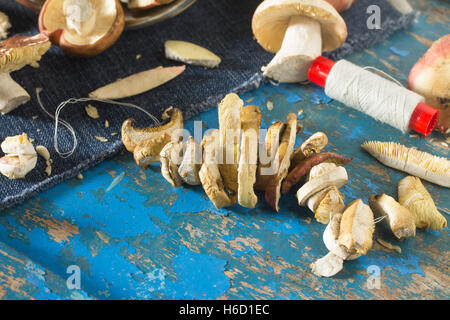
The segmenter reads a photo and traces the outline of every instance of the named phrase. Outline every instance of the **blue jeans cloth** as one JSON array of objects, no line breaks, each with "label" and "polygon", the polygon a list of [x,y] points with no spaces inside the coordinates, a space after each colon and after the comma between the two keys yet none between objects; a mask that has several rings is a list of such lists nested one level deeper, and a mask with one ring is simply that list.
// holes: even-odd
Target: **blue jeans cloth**
[{"label": "blue jeans cloth", "polygon": [[[261,66],[267,64],[273,55],[263,50],[253,38],[251,27],[251,17],[260,0],[198,0],[194,5],[177,17],[140,30],[124,32],[116,44],[105,52],[93,58],[81,59],[67,57],[58,47],[53,46],[40,62],[40,68],[27,67],[12,73],[12,77],[32,95],[31,101],[8,114],[0,117],[1,139],[26,132],[34,141],[34,145],[43,145],[48,148],[54,161],[52,174],[48,177],[44,171],[46,162],[39,157],[37,167],[22,180],[12,180],[0,175],[0,209],[13,205],[57,183],[75,176],[80,172],[119,152],[122,148],[120,133],[121,123],[128,118],[137,119],[137,126],[147,126],[150,122],[144,113],[127,108],[99,103],[91,103],[99,109],[101,118],[96,120],[89,118],[84,110],[85,103],[67,106],[60,116],[75,128],[79,144],[75,153],[67,159],[60,158],[53,147],[54,121],[41,111],[36,101],[35,88],[43,88],[41,95],[44,105],[53,114],[59,103],[73,97],[87,97],[88,93],[99,87],[125,76],[159,66],[181,65],[164,58],[164,42],[169,39],[189,41],[210,49],[222,58],[222,62],[217,69],[188,66],[183,74],[170,82],[143,94],[122,100],[140,105],[159,118],[165,107],[172,106],[180,108],[186,118],[216,106],[222,97],[229,92],[243,93],[259,86],[265,81],[260,72]],[[347,11],[342,13],[348,28],[348,39],[341,48],[327,55],[333,59],[337,59],[380,41],[395,31],[407,26],[414,18],[413,14],[403,15],[397,11],[385,0],[359,0]],[[9,16],[12,24],[11,35],[37,33],[37,14],[11,0],[1,0],[0,9]],[[366,23],[369,15],[366,11],[369,5],[378,5],[381,10],[381,29],[368,30]],[[71,135],[65,128],[61,128],[59,138],[60,151],[69,151],[73,143]],[[98,141],[94,136],[102,136],[109,139],[106,143]],[[109,120],[110,128],[105,128],[105,120]],[[138,54],[142,55],[142,59],[135,59]],[[111,136],[114,131],[119,134]]]}]

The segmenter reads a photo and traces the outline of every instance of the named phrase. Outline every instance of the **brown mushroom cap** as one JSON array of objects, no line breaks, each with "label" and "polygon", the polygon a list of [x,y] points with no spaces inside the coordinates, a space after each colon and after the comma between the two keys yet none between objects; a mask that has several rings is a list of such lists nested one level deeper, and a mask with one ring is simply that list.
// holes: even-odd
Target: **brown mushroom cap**
[{"label": "brown mushroom cap", "polygon": [[262,47],[269,52],[276,53],[281,47],[285,32],[289,24],[289,21],[292,16],[300,15],[314,19],[321,24],[322,46],[322,51],[331,51],[337,49],[344,43],[347,36],[347,30],[345,22],[343,19],[332,5],[323,0],[264,0],[257,8],[253,16],[252,23],[252,28],[255,38]]}]

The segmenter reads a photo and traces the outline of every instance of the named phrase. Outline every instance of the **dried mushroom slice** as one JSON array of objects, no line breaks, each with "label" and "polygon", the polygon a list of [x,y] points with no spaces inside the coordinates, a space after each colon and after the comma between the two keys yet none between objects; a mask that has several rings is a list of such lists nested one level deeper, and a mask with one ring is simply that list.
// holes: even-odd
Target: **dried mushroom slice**
[{"label": "dried mushroom slice", "polygon": [[195,142],[193,137],[191,135],[185,143],[185,149],[182,161],[179,167],[178,172],[184,182],[190,185],[200,185],[201,183],[199,176],[199,170],[201,165],[202,151],[201,147]]},{"label": "dried mushroom slice", "polygon": [[143,140],[138,143],[134,149],[133,154],[135,160],[139,167],[143,168],[147,168],[151,164],[160,161],[160,153],[167,143],[168,144],[171,140],[171,136],[167,133],[163,133],[162,135],[154,137],[149,139]]},{"label": "dried mushroom slice", "polygon": [[420,179],[416,177],[408,176],[401,180],[398,185],[398,189],[399,203],[408,209],[414,217],[416,227],[419,228],[426,229],[430,228],[434,230],[440,230],[447,227],[447,220],[437,209],[431,196],[422,183]]},{"label": "dried mushroom slice", "polygon": [[182,184],[182,180],[178,172],[178,167],[181,162],[182,152],[182,146],[181,142],[175,141],[171,141],[164,146],[160,153],[161,169],[161,173],[166,180],[174,187],[180,187]]},{"label": "dried mushroom slice", "polygon": [[219,103],[218,112],[220,139],[220,147],[223,152],[222,157],[219,161],[219,170],[226,187],[230,193],[235,194],[238,192],[238,171],[239,149],[241,126],[241,110],[243,106],[243,101],[235,93],[230,93],[225,96],[223,100]]},{"label": "dried mushroom slice", "polygon": [[314,153],[320,153],[323,148],[328,144],[328,138],[325,133],[321,132],[317,132],[312,135],[298,147],[294,151],[291,161],[291,168],[292,168],[299,164],[303,160],[309,156]]},{"label": "dried mushroom slice", "polygon": [[202,66],[209,68],[214,68],[218,66],[221,61],[220,57],[219,57],[209,50],[195,44],[183,41],[170,40],[165,42],[165,54],[166,58],[171,60],[178,61],[188,64]]},{"label": "dried mushroom slice", "polygon": [[0,158],[0,173],[9,178],[10,179],[21,179],[25,178],[26,174],[35,168],[37,161],[37,153],[27,135],[28,134],[24,134],[6,138],[1,145],[1,149],[6,155]]},{"label": "dried mushroom slice", "polygon": [[332,186],[328,191],[323,199],[322,199],[314,212],[315,216],[315,219],[319,222],[323,224],[328,224],[329,220],[334,214],[341,213],[344,211],[345,207],[341,193],[338,190],[336,186]]},{"label": "dried mushroom slice", "polygon": [[128,119],[123,122],[121,131],[122,135],[122,141],[124,145],[128,151],[133,152],[136,146],[139,142],[160,136],[166,133],[172,136],[177,133],[177,130],[183,129],[183,116],[181,110],[176,108],[170,107],[163,113],[170,115],[170,121],[164,125],[156,127],[138,128],[133,128],[134,119]]},{"label": "dried mushroom slice", "polygon": [[396,237],[401,240],[411,236],[415,236],[416,230],[415,222],[414,217],[409,210],[401,205],[393,198],[385,194],[379,194],[377,195],[372,195],[369,199],[369,204],[373,212],[377,215],[381,217],[385,217],[388,224],[391,230]]},{"label": "dried mushroom slice", "polygon": [[290,164],[290,159],[293,152],[296,137],[297,123],[297,115],[291,112],[287,117],[287,126],[282,136],[280,144],[274,159],[278,167],[277,173],[273,175],[269,180],[265,190],[265,200],[273,210],[279,212],[279,200],[281,196],[281,184],[283,180],[287,175]]},{"label": "dried mushroom slice", "polygon": [[241,138],[240,154],[238,172],[238,201],[240,205],[249,208],[254,208],[258,199],[254,192],[254,185],[256,181],[256,176],[258,152],[259,130],[261,123],[261,113],[259,107],[255,106],[247,106],[242,108],[241,115],[241,127],[242,131]]},{"label": "dried mushroom slice", "polygon": [[281,136],[285,129],[286,125],[283,121],[278,120],[270,126],[265,137],[265,141],[262,147],[263,149],[260,153],[258,165],[256,178],[256,182],[254,188],[261,191],[265,190],[267,183],[271,176],[276,172],[276,168],[277,164],[273,161],[280,143]]},{"label": "dried mushroom slice", "polygon": [[219,130],[214,130],[204,135],[203,140],[202,139],[203,153],[203,163],[199,172],[199,177],[206,194],[217,209],[230,206],[234,204],[235,200],[228,195],[225,190],[217,163],[217,160],[219,156],[220,146]]},{"label": "dried mushroom slice", "polygon": [[8,36],[8,32],[7,31],[11,26],[8,16],[5,13],[1,12],[0,13],[0,39],[5,38]]}]

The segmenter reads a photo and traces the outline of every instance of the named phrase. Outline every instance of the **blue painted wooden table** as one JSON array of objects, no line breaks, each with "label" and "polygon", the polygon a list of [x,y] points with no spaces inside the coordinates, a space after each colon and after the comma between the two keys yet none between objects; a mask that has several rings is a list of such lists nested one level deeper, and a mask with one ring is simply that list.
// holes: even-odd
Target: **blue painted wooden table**
[{"label": "blue painted wooden table", "polygon": [[[378,224],[374,236],[398,245],[403,249],[401,254],[387,250],[376,242],[367,255],[344,264],[344,270],[332,278],[318,278],[310,272],[309,264],[327,253],[322,240],[323,225],[314,220],[309,210],[298,206],[293,192],[282,198],[280,213],[274,213],[261,201],[253,211],[237,206],[220,210],[215,209],[200,187],[172,188],[161,176],[157,164],[144,171],[138,168],[129,153],[123,153],[83,173],[84,179],[69,180],[11,209],[0,212],[0,299],[219,299],[286,299],[345,298],[354,299],[427,298],[450,299],[450,289],[448,228],[441,231],[418,231],[416,237],[402,242],[396,241],[384,226]],[[359,145],[366,140],[392,140],[449,158],[448,138],[435,133],[428,138],[405,134],[328,99],[318,87],[293,85],[266,85],[241,97],[249,103],[259,105],[263,111],[263,128],[276,119],[285,119],[287,113],[304,109],[303,132],[298,136],[297,145],[316,130],[326,131],[331,142],[326,149],[356,158],[347,167],[349,182],[343,189],[346,204],[357,198],[367,199],[371,194],[383,192],[396,196],[397,183],[405,174],[383,166],[360,149]],[[414,7],[421,12],[414,25],[374,47],[353,55],[348,59],[358,64],[374,66],[388,72],[405,83],[410,69],[432,41],[449,32],[449,5],[445,3],[413,0]],[[425,182],[440,211],[447,217],[450,209],[449,190]],[[186,127],[192,130],[194,120],[201,120],[210,128],[218,127],[217,110],[213,109],[187,121]],[[380,270],[380,288],[369,289],[370,267]],[[67,268],[79,268],[81,274],[79,290],[73,281]],[[268,101],[273,102],[275,108],[271,112],[265,107]],[[114,179],[118,184],[112,187]]]}]

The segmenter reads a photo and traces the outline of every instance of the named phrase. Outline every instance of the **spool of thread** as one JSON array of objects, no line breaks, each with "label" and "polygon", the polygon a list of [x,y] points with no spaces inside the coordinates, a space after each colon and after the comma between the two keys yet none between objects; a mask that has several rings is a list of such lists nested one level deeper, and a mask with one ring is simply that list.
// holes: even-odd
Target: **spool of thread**
[{"label": "spool of thread", "polygon": [[348,106],[365,113],[382,122],[389,124],[403,132],[407,132],[410,129],[427,136],[431,133],[437,121],[439,115],[439,111],[424,103],[425,98],[405,88],[369,71],[355,65],[345,60],[335,62],[319,55],[314,61],[308,72],[308,79],[312,82],[324,88],[326,94],[330,97]]}]

